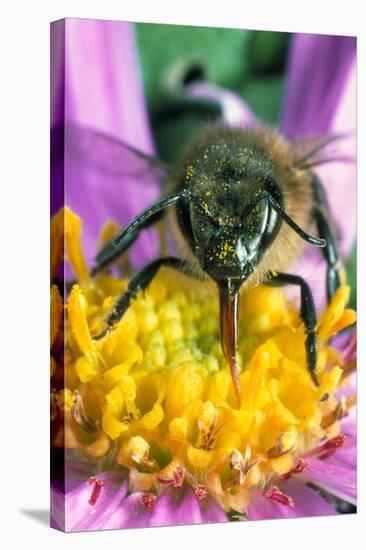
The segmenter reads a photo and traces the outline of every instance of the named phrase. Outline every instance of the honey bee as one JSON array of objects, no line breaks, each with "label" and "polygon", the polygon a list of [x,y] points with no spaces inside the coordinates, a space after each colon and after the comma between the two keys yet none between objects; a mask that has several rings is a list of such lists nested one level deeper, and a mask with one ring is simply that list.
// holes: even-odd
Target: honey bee
[{"label": "honey bee", "polygon": [[[165,169],[164,182],[165,194],[160,200],[142,212],[121,231],[116,238],[106,244],[97,255],[93,275],[106,268],[129,248],[142,230],[154,224],[168,213],[182,257],[166,256],[155,259],[131,278],[127,288],[117,300],[105,321],[105,329],[94,338],[102,339],[123,316],[138,291],[147,287],[162,266],[180,271],[193,278],[210,278],[217,284],[220,301],[220,334],[222,350],[228,364],[237,401],[241,400],[238,364],[236,360],[238,316],[238,304],[241,291],[259,284],[297,286],[300,290],[301,305],[300,312],[306,335],[305,343],[307,367],[315,385],[320,385],[316,374],[317,358],[316,327],[317,321],[312,293],[306,281],[299,276],[287,272],[306,244],[319,247],[327,264],[327,297],[329,301],[340,284],[341,272],[336,235],[330,216],[326,195],[319,179],[312,170],[317,163],[317,154],[332,140],[326,139],[300,146],[289,143],[275,130],[259,127],[250,129],[228,128],[215,124],[204,129],[175,166]],[[125,145],[129,153],[138,156],[150,170],[163,170],[163,164]],[[98,135],[94,134],[94,151],[98,144]]]}]

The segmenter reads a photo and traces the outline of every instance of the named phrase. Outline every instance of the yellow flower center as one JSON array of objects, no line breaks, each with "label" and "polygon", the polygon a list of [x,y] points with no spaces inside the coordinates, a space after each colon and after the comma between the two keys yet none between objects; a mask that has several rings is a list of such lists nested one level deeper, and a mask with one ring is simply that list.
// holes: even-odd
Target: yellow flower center
[{"label": "yellow flower center", "polygon": [[[105,457],[130,470],[132,488],[151,491],[168,484],[178,487],[185,480],[193,486],[199,499],[211,493],[226,510],[234,509],[244,513],[253,489],[263,490],[296,468],[300,457],[323,441],[335,437],[339,432],[339,418],[346,413],[350,401],[336,399],[335,394],[344,383],[342,357],[326,342],[338,331],[355,321],[354,313],[345,308],[349,295],[348,287],[342,286],[320,318],[318,325],[318,359],[317,372],[321,387],[315,388],[306,366],[304,329],[297,308],[281,289],[262,286],[244,292],[241,297],[238,354],[242,403],[238,408],[229,371],[219,343],[219,303],[215,289],[166,270],[161,271],[145,292],[140,292],[123,317],[102,340],[93,340],[92,336],[100,333],[105,318],[115,300],[127,285],[127,281],[104,273],[91,282],[86,273],[79,243],[73,242],[70,260],[76,273],[81,272],[83,278],[71,290],[67,304],[65,355],[55,352],[53,376],[57,378],[57,369],[63,369],[65,386],[52,392],[53,419],[62,418],[53,443],[80,449],[89,457]],[[55,341],[61,321],[58,291],[53,287],[51,298],[55,319],[51,329]],[[75,224],[66,232],[80,238],[80,220],[66,209],[65,226]]]}]

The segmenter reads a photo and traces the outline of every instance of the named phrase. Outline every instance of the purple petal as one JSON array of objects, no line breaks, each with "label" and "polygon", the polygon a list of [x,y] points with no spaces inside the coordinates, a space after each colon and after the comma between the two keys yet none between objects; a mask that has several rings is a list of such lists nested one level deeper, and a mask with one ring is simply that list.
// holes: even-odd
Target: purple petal
[{"label": "purple petal", "polygon": [[[343,360],[343,364],[347,365],[356,360],[357,354],[357,335],[356,330],[352,329],[336,335],[331,341],[331,345],[342,353]],[[335,398],[339,401],[342,397],[349,398],[357,395],[357,373],[355,372],[349,375],[339,388],[335,394]],[[356,407],[352,407],[347,417],[342,420],[342,432],[346,435],[356,436]]]},{"label": "purple petal", "polygon": [[63,20],[51,23],[50,47],[52,63],[51,64],[51,126],[54,127],[64,123],[64,88],[65,84],[64,61],[65,37],[65,25]]},{"label": "purple petal", "polygon": [[[140,76],[133,32],[133,26],[129,23],[97,20],[65,19],[66,46],[64,58],[54,55],[54,70],[57,75],[65,72],[64,108],[66,121],[75,125],[92,128],[121,140],[147,153],[153,152],[153,147]],[[65,189],[65,202],[84,220],[83,233],[83,248],[89,263],[95,254],[95,242],[102,225],[111,218],[123,226],[143,208],[155,200],[158,194],[158,189],[154,181],[140,186],[136,185],[135,178],[124,178],[108,173],[102,173],[77,161],[72,155],[66,154],[64,167]],[[134,254],[141,257],[142,263],[153,254],[157,242],[147,230],[141,237],[140,243],[135,248]],[[63,101],[63,94],[56,87],[62,87],[62,83],[54,78],[54,102]],[[54,110],[56,123],[59,110],[55,105]],[[56,172],[63,169],[56,163]],[[53,172],[54,182],[58,180]]]},{"label": "purple petal", "polygon": [[150,518],[151,520],[151,510],[146,509],[142,504],[141,499],[144,493],[133,493],[123,500],[123,501],[114,512],[107,521],[103,527],[106,529],[136,528],[149,526]]},{"label": "purple petal", "polygon": [[[252,498],[251,502],[247,510],[248,519],[253,520],[274,519],[286,517],[284,513],[286,513],[286,507],[278,504],[265,498],[261,493]],[[282,508],[284,508],[284,512],[282,513]]]},{"label": "purple petal", "polygon": [[[357,333],[355,329],[349,329],[338,334],[331,340],[331,345],[342,353],[343,362],[344,366],[349,364],[356,360],[357,356]],[[343,396],[347,398],[351,397],[357,394],[357,373],[354,372],[348,376],[345,381],[338,390],[335,395],[336,399],[338,400]],[[352,430],[354,436],[355,434],[356,422],[355,421]],[[352,410],[351,413],[353,415]]]},{"label": "purple petal", "polygon": [[341,420],[341,430],[348,438],[348,436],[353,437],[355,438],[357,434],[357,411],[356,407],[352,407],[349,412],[348,416]]},{"label": "purple petal", "polygon": [[64,167],[64,161],[62,153],[63,147],[63,132],[55,129],[62,127],[64,120],[64,105],[65,83],[64,58],[65,44],[65,24],[63,20],[51,23],[50,45],[51,65],[51,141],[51,174],[50,205],[51,215],[53,215],[64,206],[64,181],[63,177]]},{"label": "purple petal", "polygon": [[295,500],[295,509],[301,510],[301,516],[322,516],[337,515],[337,511],[325,500],[314,491],[296,479],[292,478],[287,481],[281,486],[281,490],[290,495]]},{"label": "purple petal", "polygon": [[220,506],[215,502],[213,498],[208,497],[200,503],[202,523],[213,523],[224,522],[228,521],[228,517]]},{"label": "purple petal", "polygon": [[89,481],[89,477],[77,486],[72,491],[67,491],[65,501],[65,531],[81,531],[102,529],[119,505],[125,496],[127,491],[128,485],[126,478],[126,474],[118,472],[104,472],[96,475],[97,479],[104,482],[94,502],[90,501],[95,490],[95,483]]},{"label": "purple petal", "polygon": [[80,487],[83,482],[91,476],[91,468],[90,464],[80,463],[72,462],[66,463],[65,468],[64,478],[60,479],[55,477],[52,479],[51,486],[50,525],[53,527],[60,530],[65,531],[65,526],[66,504],[65,493],[70,493],[79,487]]},{"label": "purple petal", "polygon": [[348,436],[343,447],[337,450],[335,454],[331,457],[330,461],[335,464],[356,471],[357,463],[357,442],[356,437]]},{"label": "purple petal", "polygon": [[70,492],[77,488],[80,484],[82,482],[89,478],[93,474],[92,470],[92,466],[88,463],[82,462],[76,462],[75,459],[71,462],[67,462],[65,465],[65,484],[66,492]]},{"label": "purple petal", "polygon": [[68,484],[65,498],[63,492],[56,487],[52,486],[51,499],[52,506],[51,515],[51,525],[56,528],[67,531],[79,531],[120,528],[133,528],[166,525],[179,525],[220,522],[228,521],[227,516],[211,497],[207,497],[204,501],[200,502],[190,487],[186,486],[181,489],[169,489],[165,490],[150,509],[144,505],[142,499],[145,493],[134,493],[126,497],[128,485],[125,472],[106,472],[98,473],[95,477],[103,483],[95,502],[90,502],[95,488],[95,484],[86,473],[87,469],[73,465],[68,471],[66,477]]},{"label": "purple petal", "polygon": [[332,341],[332,346],[339,350],[342,354],[344,363],[348,363],[356,358],[357,350],[357,331],[352,328],[338,334]]},{"label": "purple petal", "polygon": [[142,505],[141,498],[144,493],[134,493],[127,497],[115,512],[104,528],[132,528],[152,526],[181,525],[221,522],[228,521],[227,516],[211,497],[207,497],[201,504],[190,487],[186,486],[180,489],[166,489],[157,499],[152,509],[147,509]]},{"label": "purple petal", "polygon": [[61,491],[51,482],[50,505],[50,526],[61,531],[65,531],[65,497],[62,491]]},{"label": "purple petal", "polygon": [[216,102],[220,105],[222,112],[222,119],[225,124],[229,126],[238,127],[253,126],[257,123],[254,115],[250,109],[240,96],[229,90],[220,87],[208,82],[197,82],[189,85],[185,87],[185,91],[188,97],[202,99],[212,100]]},{"label": "purple petal", "polygon": [[[332,156],[346,157],[355,159],[356,155],[356,39],[352,37],[329,36],[302,34],[295,34],[292,42],[289,61],[287,89],[283,103],[282,132],[291,139],[308,136],[340,134],[346,136],[332,145]],[[347,256],[356,237],[356,162],[330,162],[315,169],[327,192],[331,212],[339,231],[341,252],[344,259]],[[326,265],[319,251],[309,247],[293,271],[302,275],[311,285],[315,292],[316,301],[319,306],[324,303],[325,290],[324,286]]]},{"label": "purple petal", "polygon": [[[352,407],[349,412],[348,416],[341,420],[340,427],[341,425],[341,431],[346,437],[345,443],[342,448],[337,449],[336,453],[329,459],[329,463],[334,464],[347,469],[352,469],[355,473],[357,469],[357,430],[356,411],[356,407]],[[347,395],[343,391],[341,395]],[[351,393],[354,394],[355,390]]]},{"label": "purple petal", "polygon": [[328,460],[312,459],[307,460],[308,466],[304,474],[303,478],[316,484],[325,489],[336,496],[353,504],[356,504],[356,472],[354,468],[347,465],[340,465]]},{"label": "purple petal", "polygon": [[350,375],[347,378],[342,384],[339,388],[335,394],[336,399],[338,400],[343,396],[347,398],[349,398],[353,396],[357,393],[357,373],[355,372]]},{"label": "purple petal", "polygon": [[[292,139],[309,135],[323,135],[334,129],[334,123],[341,104],[344,99],[344,93],[355,61],[356,45],[356,39],[352,37],[295,33],[293,36],[290,50],[288,68],[288,80],[283,105],[283,111],[281,127],[285,135]],[[345,122],[349,124],[354,122],[353,118]],[[347,129],[354,129],[351,125]]]},{"label": "purple petal", "polygon": [[294,507],[283,505],[272,501],[264,497],[262,494],[257,496],[248,508],[248,519],[253,520],[303,517],[322,516],[337,515],[336,510],[314,491],[309,488],[304,484],[293,479],[290,479],[280,486],[281,491],[293,498],[295,503]]},{"label": "purple petal", "polygon": [[157,501],[151,521],[151,525],[173,525],[196,524],[201,522],[201,513],[199,503],[193,492],[188,487],[184,487],[179,490],[169,489],[163,493]]}]

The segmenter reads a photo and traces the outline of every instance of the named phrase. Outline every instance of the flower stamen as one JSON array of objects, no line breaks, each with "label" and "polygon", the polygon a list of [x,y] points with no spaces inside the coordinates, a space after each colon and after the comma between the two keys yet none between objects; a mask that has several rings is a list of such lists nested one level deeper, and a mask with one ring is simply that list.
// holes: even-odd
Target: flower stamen
[{"label": "flower stamen", "polygon": [[87,484],[94,484],[91,495],[88,501],[88,503],[92,506],[94,506],[97,502],[100,496],[103,487],[105,483],[102,479],[98,478],[95,476],[91,476],[88,480]]},{"label": "flower stamen", "polygon": [[323,417],[321,424],[322,429],[327,429],[335,423],[348,415],[348,409],[346,397],[342,396],[340,402],[336,406],[330,413]]},{"label": "flower stamen", "polygon": [[204,500],[207,496],[208,495],[208,491],[206,486],[202,484],[197,484],[195,488],[194,487],[194,492],[196,496],[200,502]]},{"label": "flower stamen", "polygon": [[156,479],[162,484],[167,485],[171,485],[175,488],[181,488],[183,484],[186,474],[185,468],[181,467],[182,466],[177,466],[175,470],[173,472],[172,477],[166,477],[164,478],[159,476],[158,475]]},{"label": "flower stamen", "polygon": [[142,495],[140,501],[142,505],[145,510],[150,511],[154,508],[156,500],[156,495],[155,495],[151,493],[147,493]]},{"label": "flower stamen", "polygon": [[264,493],[264,497],[268,499],[283,505],[292,507],[292,509],[295,505],[293,498],[279,490],[277,486],[272,486]]},{"label": "flower stamen", "polygon": [[203,419],[199,419],[198,421],[199,437],[197,445],[197,448],[203,450],[210,451],[214,449],[217,438],[219,434],[223,428],[223,424],[217,426],[217,421],[218,417],[217,412],[212,403],[206,401],[204,408],[204,414]]},{"label": "flower stamen", "polygon": [[133,464],[137,464],[151,470],[157,470],[158,467],[156,461],[150,457],[150,447],[147,441],[143,438],[139,436],[132,436],[121,448],[117,457],[117,462],[122,465],[130,468]]},{"label": "flower stamen", "polygon": [[75,390],[74,395],[74,402],[71,408],[71,413],[74,420],[81,426],[83,430],[89,433],[96,433],[97,427],[93,419],[86,415],[84,406],[83,401],[81,396],[77,390]]},{"label": "flower stamen", "polygon": [[129,411],[122,419],[122,422],[126,424],[128,424],[134,420],[135,420],[135,417],[133,411]]},{"label": "flower stamen", "polygon": [[306,461],[302,458],[299,458],[296,463],[294,467],[288,473],[284,474],[283,479],[288,479],[294,474],[300,474],[304,472],[307,469],[308,465]]},{"label": "flower stamen", "polygon": [[341,366],[342,372],[341,380],[343,380],[355,372],[356,372],[357,368],[357,362],[356,358],[347,363],[342,368]]},{"label": "flower stamen", "polygon": [[316,457],[320,459],[324,459],[328,458],[334,454],[339,448],[343,447],[345,443],[347,438],[344,434],[341,433],[336,436],[326,441],[321,445],[307,452],[302,456],[305,458]]},{"label": "flower stamen", "polygon": [[296,435],[291,432],[287,432],[279,435],[274,446],[268,450],[267,455],[269,459],[279,458],[284,455],[293,451],[296,445]]},{"label": "flower stamen", "polygon": [[245,480],[250,469],[261,461],[257,459],[251,461],[251,449],[249,445],[247,445],[243,456],[241,452],[234,448],[230,456],[230,478],[224,485],[224,489],[231,489],[237,487],[243,484]]}]

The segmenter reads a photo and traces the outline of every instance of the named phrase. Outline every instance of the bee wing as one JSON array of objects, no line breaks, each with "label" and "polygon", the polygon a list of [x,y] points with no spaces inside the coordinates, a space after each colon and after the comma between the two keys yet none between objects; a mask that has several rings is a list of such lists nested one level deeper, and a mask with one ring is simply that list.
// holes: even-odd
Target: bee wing
[{"label": "bee wing", "polygon": [[[354,158],[340,154],[337,151],[336,143],[341,140],[347,139],[350,134],[336,134],[330,136],[312,137],[308,137],[296,140],[291,145],[292,151],[296,159],[295,163],[295,167],[301,169],[308,170],[325,163],[332,162],[355,162]],[[334,147],[329,146],[334,145]]]},{"label": "bee wing", "polygon": [[93,169],[100,172],[122,178],[126,177],[135,179],[142,183],[161,182],[167,175],[169,171],[169,167],[159,159],[144,153],[124,142],[108,134],[81,126],[73,125],[68,124],[65,128],[65,153],[75,158],[80,162]]}]

